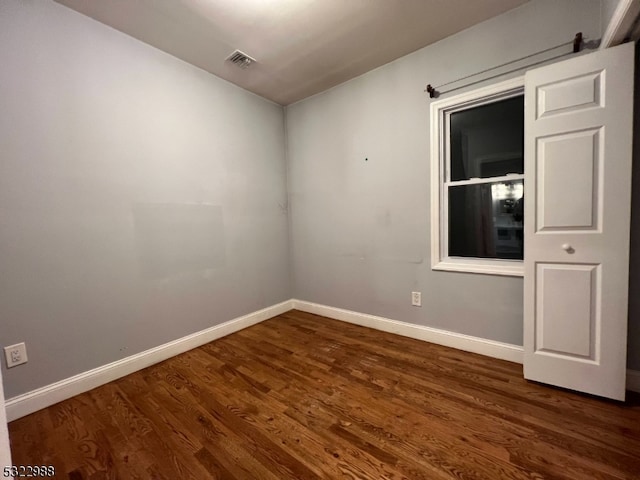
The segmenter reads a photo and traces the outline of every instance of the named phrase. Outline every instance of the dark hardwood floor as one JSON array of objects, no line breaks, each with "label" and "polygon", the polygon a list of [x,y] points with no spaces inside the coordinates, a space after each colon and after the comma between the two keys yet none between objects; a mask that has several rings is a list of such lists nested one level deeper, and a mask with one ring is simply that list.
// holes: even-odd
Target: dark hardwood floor
[{"label": "dark hardwood floor", "polygon": [[296,311],[292,311],[23,418],[9,424],[13,458],[16,465],[55,465],[58,479],[245,479],[249,480],[322,479],[492,480],[507,479],[640,479],[640,404],[636,396],[624,405],[523,381],[521,366],[344,323]]}]

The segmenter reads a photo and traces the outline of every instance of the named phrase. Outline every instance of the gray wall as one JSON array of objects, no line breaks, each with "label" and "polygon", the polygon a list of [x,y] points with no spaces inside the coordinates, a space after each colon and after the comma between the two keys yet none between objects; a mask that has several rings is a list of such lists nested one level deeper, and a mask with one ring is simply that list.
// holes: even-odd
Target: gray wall
[{"label": "gray wall", "polygon": [[258,97],[60,5],[46,0],[1,0],[0,13],[0,346],[26,341],[29,363],[4,371],[5,393],[8,398],[290,298],[283,109]]},{"label": "gray wall", "polygon": [[[429,98],[423,91],[427,83],[439,85],[505,62],[570,41],[576,32],[583,31],[587,41],[600,38],[600,2],[581,0],[536,0],[416,52],[337,87],[287,108],[288,149],[294,291],[296,298],[514,344],[522,344],[523,299],[521,278],[432,271],[430,266],[429,145]],[[410,291],[422,291],[423,308],[411,307]]]}]

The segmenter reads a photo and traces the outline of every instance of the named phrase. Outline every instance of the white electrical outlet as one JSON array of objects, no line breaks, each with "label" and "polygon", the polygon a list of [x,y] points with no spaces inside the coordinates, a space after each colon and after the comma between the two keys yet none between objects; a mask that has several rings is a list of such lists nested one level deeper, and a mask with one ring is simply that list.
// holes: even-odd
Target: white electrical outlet
[{"label": "white electrical outlet", "polygon": [[25,342],[5,347],[4,348],[7,366],[7,368],[11,368],[16,366],[27,362],[27,355]]},{"label": "white electrical outlet", "polygon": [[412,305],[415,306],[421,306],[421,292],[412,292],[411,298],[412,300]]}]

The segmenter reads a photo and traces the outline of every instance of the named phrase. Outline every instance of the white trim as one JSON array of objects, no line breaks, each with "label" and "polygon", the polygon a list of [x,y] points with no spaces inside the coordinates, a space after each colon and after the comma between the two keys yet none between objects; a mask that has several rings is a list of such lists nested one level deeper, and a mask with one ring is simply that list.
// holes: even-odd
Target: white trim
[{"label": "white trim", "polygon": [[475,177],[467,180],[447,181],[443,182],[447,186],[458,186],[471,185],[488,184],[502,182],[514,182],[520,180],[524,180],[524,174],[508,174],[503,176],[495,177],[487,177],[481,178]]},{"label": "white trim", "polygon": [[9,399],[5,403],[7,418],[9,422],[59,402],[145,368],[225,336],[286,312],[292,309],[292,300],[283,302],[237,318],[125,358]]},{"label": "white trim", "polygon": [[[12,398],[7,400],[5,404],[7,421],[12,421],[52,405],[200,346],[294,309],[394,334],[521,364],[523,363],[523,348],[520,346],[390,319],[382,317],[294,299],[286,301],[226,322],[165,344]],[[627,374],[627,390],[640,393],[640,371],[628,369]],[[0,425],[0,430],[7,423],[3,421]],[[4,402],[0,394],[0,406]],[[0,446],[4,445],[0,437]],[[0,451],[9,451],[3,447]]]},{"label": "white trim", "polygon": [[519,346],[424,326],[328,306],[295,299],[292,302],[292,308],[338,320],[378,330],[457,349],[522,364],[523,358],[523,348]]},{"label": "white trim", "polygon": [[640,0],[620,0],[609,23],[605,28],[600,47],[602,49],[615,46],[621,43],[629,36],[631,41],[638,40],[639,29],[633,29],[640,13]]},{"label": "white trim", "polygon": [[0,370],[0,469],[12,465],[9,436],[8,431],[6,414],[4,398],[2,378],[2,374]]},{"label": "white trim", "polygon": [[[447,179],[443,178],[445,156],[440,154],[445,150],[445,139],[448,134],[444,120],[451,112],[489,103],[498,99],[504,99],[523,94],[524,90],[524,76],[512,79],[436,101],[431,104],[430,118],[431,168],[431,265],[433,270],[441,270],[474,273],[514,276],[523,276],[524,268],[521,261],[516,265],[502,260],[465,258],[460,260],[451,258],[446,255],[446,229],[443,224],[446,220],[446,203],[443,198],[443,184]],[[491,179],[482,179],[484,183],[490,183]],[[505,176],[510,180],[516,177]]]},{"label": "white trim", "polygon": [[431,267],[433,270],[448,271],[466,273],[478,273],[508,276],[515,276],[524,277],[524,266],[522,261],[501,259],[491,259],[485,260],[481,259],[457,257],[447,257]]},{"label": "white trim", "polygon": [[640,371],[636,370],[628,369],[626,379],[626,388],[627,390],[640,393]]}]

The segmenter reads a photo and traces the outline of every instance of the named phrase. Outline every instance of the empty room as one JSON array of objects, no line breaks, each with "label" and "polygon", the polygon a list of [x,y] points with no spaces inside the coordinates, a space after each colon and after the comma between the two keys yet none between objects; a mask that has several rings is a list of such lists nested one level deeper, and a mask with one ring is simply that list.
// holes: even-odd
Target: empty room
[{"label": "empty room", "polygon": [[0,478],[300,480],[304,479],[473,480],[639,480],[640,468],[640,168],[640,88],[635,84],[640,70],[640,0],[0,0]]}]

